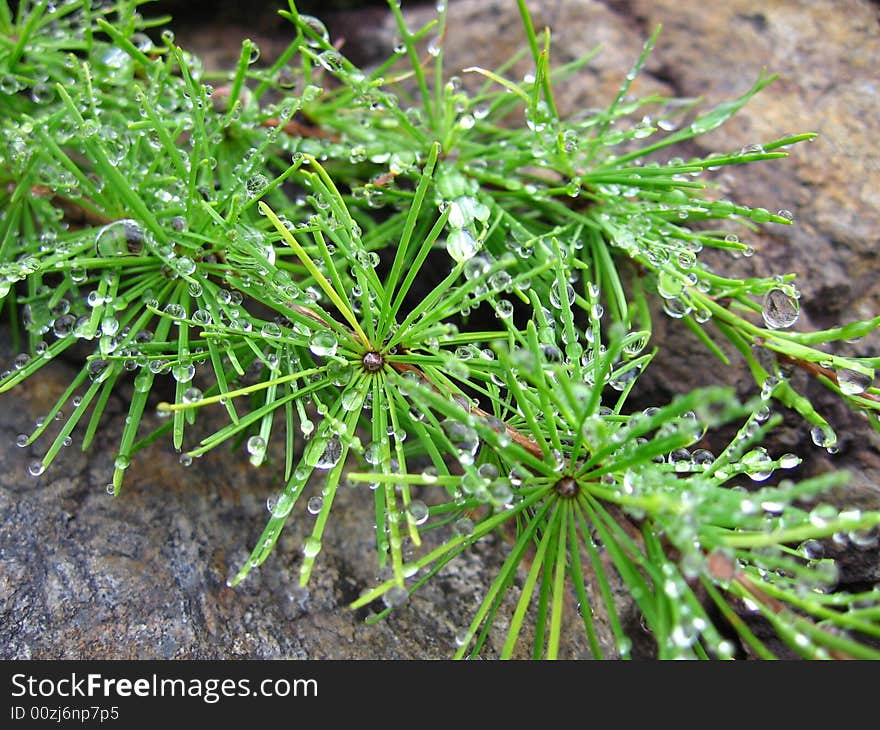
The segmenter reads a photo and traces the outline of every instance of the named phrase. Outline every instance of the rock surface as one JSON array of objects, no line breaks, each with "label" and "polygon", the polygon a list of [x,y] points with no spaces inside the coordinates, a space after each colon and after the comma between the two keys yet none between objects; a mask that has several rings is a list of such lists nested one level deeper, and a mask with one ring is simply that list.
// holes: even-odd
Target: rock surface
[{"label": "rock surface", "polygon": [[[264,525],[266,499],[275,489],[271,470],[251,468],[241,453],[216,452],[184,470],[169,446],[159,443],[133,461],[124,493],[114,499],[103,491],[112,469],[112,438],[124,416],[121,399],[113,402],[113,419],[88,455],[70,448],[54,467],[36,479],[26,474],[31,455],[13,445],[17,433],[28,430],[59,394],[71,372],[59,363],[0,400],[0,658],[276,658],[347,659],[448,658],[454,650],[454,635],[468,620],[504,556],[498,545],[482,544],[451,566],[390,619],[371,626],[345,606],[375,580],[370,496],[351,489],[341,493],[307,601],[294,588],[307,516],[292,523],[274,556],[238,589],[227,588],[226,577],[239,565]],[[652,28],[663,22],[661,38],[633,92],[705,97],[710,103],[742,94],[764,67],[781,77],[728,124],[700,142],[704,151],[733,149],[800,131],[818,131],[817,140],[793,149],[790,159],[735,170],[723,179],[734,200],[794,212],[796,226],[764,230],[754,238],[757,255],[734,262],[741,273],[796,273],[803,296],[801,328],[820,327],[880,312],[877,248],[880,165],[875,143],[880,117],[878,6],[869,2],[785,1],[768,5],[740,0],[723,3],[663,0],[549,0],[531,3],[536,28],[551,27],[554,63],[560,64],[602,45],[596,60],[557,92],[560,105],[569,111],[610,102]],[[453,65],[494,68],[524,44],[513,0],[451,0],[446,52]],[[852,499],[877,506],[880,469],[876,436],[863,422],[821,394],[821,387],[804,383],[821,401],[844,439],[840,455],[816,455],[797,419],[787,420],[786,450],[812,451],[804,472],[843,467],[854,469]],[[753,386],[744,368],[721,369],[681,328],[658,317],[656,338],[677,345],[663,348],[643,384],[660,400],[681,390],[725,380],[747,394]],[[368,55],[382,56],[393,43],[394,29],[373,7],[361,15],[334,15],[330,27]],[[247,27],[178,30],[178,41],[197,52],[211,45],[235,59]],[[403,3],[413,26],[433,18],[433,6]],[[563,654],[572,658],[589,656],[574,632]],[[276,27],[264,24],[257,29],[271,49]],[[0,334],[2,362],[12,358],[5,329]],[[877,339],[860,346],[877,353]]]}]

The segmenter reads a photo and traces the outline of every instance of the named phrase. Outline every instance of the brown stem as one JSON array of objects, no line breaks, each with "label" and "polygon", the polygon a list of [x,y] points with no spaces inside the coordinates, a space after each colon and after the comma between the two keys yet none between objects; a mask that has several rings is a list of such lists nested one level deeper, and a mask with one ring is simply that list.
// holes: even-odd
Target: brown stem
[{"label": "brown stem", "polygon": [[[512,440],[537,458],[542,459],[544,454],[537,444],[509,424],[502,422],[506,433]],[[408,363],[396,362],[390,362],[391,367],[401,374],[408,372],[414,373],[438,393],[451,399],[451,394],[442,390],[428,378],[422,370]],[[491,414],[475,406],[471,406],[468,411],[482,418],[490,418]]]},{"label": "brown stem", "polygon": [[40,185],[33,185],[30,191],[34,197],[49,197],[52,205],[62,211],[67,222],[75,224],[85,224],[97,226],[107,225],[115,220],[103,215],[79,202],[54,193],[50,188]]},{"label": "brown stem", "polygon": [[[839,387],[839,380],[837,372],[832,369],[782,353],[777,353],[778,358],[782,361],[798,367],[814,377],[822,376],[828,379]],[[858,397],[876,402],[880,402],[879,396],[866,392],[858,394]]]},{"label": "brown stem", "polygon": [[[734,575],[734,580],[744,588],[752,597],[757,602],[777,615],[785,613],[790,613],[790,609],[783,603],[777,599],[769,595],[762,590],[753,582],[749,576],[742,571],[737,570]],[[829,652],[833,658],[843,660],[855,658],[851,655],[837,649],[830,649]],[[804,619],[810,621],[809,617]]]}]

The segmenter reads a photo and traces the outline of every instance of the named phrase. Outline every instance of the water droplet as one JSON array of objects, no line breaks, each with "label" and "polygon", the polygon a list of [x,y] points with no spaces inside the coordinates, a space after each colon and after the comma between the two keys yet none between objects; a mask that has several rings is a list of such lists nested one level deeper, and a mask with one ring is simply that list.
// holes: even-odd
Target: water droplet
[{"label": "water droplet", "polygon": [[183,403],[191,404],[200,402],[203,398],[203,394],[201,390],[195,387],[190,387],[185,390],[182,395],[182,399]]},{"label": "water droplet", "polygon": [[62,338],[72,334],[76,321],[76,317],[71,314],[65,314],[55,319],[53,325],[53,332],[57,338]]},{"label": "water droplet", "polygon": [[[341,458],[343,450],[341,441],[335,437],[327,438],[323,445],[323,450],[319,452],[319,456],[314,465],[315,468],[324,470],[331,469],[338,464]],[[319,444],[317,440],[312,443]]]},{"label": "water droplet", "polygon": [[386,606],[390,608],[396,608],[405,604],[409,599],[409,593],[406,588],[399,586],[392,586],[383,596],[383,601]]},{"label": "water droplet", "polygon": [[784,469],[790,469],[799,465],[802,461],[801,457],[791,453],[787,453],[780,457],[779,462],[779,466]]},{"label": "water droplet", "polygon": [[857,395],[865,392],[871,385],[873,380],[873,376],[854,370],[845,368],[841,368],[837,372],[838,385],[842,393],[849,395]]},{"label": "water droplet", "polygon": [[764,500],[759,504],[762,510],[769,515],[774,516],[779,516],[785,511],[785,505],[781,502],[770,500]]},{"label": "water droplet", "polygon": [[809,516],[809,522],[815,527],[822,529],[838,517],[838,510],[830,504],[819,504],[810,511]]},{"label": "water droplet", "polygon": [[268,179],[265,175],[257,174],[249,178],[246,183],[246,191],[249,197],[252,198],[257,197],[269,183]]},{"label": "water droplet", "polygon": [[344,62],[343,57],[338,51],[332,50],[326,50],[318,55],[318,61],[324,68],[332,73],[338,73],[344,71]]},{"label": "water droplet", "polygon": [[144,393],[150,390],[152,383],[151,373],[147,372],[142,372],[134,378],[133,384],[135,392]]},{"label": "water droplet", "polygon": [[90,379],[96,382],[101,382],[109,376],[112,370],[108,361],[103,359],[91,359],[87,365],[87,369]]},{"label": "water droplet", "polygon": [[177,382],[184,383],[190,382],[193,378],[195,374],[195,366],[191,363],[179,363],[172,367],[172,376]]},{"label": "water droplet", "polygon": [[684,288],[683,280],[677,275],[673,273],[664,270],[659,273],[657,280],[657,289],[659,294],[665,299],[672,299],[678,297],[682,292]]},{"label": "water droplet", "polygon": [[761,446],[750,451],[743,456],[740,463],[744,466],[746,474],[754,481],[765,481],[772,473],[772,469],[768,466],[773,462],[766,449]]},{"label": "water droplet", "polygon": [[39,460],[34,460],[29,463],[28,468],[28,473],[32,476],[37,477],[44,473],[45,469],[45,465]]},{"label": "water droplet", "polygon": [[307,504],[307,510],[311,515],[315,515],[319,514],[323,506],[323,498],[319,496],[315,496],[310,498]]},{"label": "water droplet", "polygon": [[825,549],[821,542],[815,539],[807,539],[799,545],[798,550],[803,556],[810,560],[822,559],[825,554]]},{"label": "water droplet", "polygon": [[497,506],[502,506],[510,503],[513,497],[513,490],[510,481],[502,478],[492,481],[489,486],[488,491],[491,501]]},{"label": "water droplet", "polygon": [[176,320],[182,319],[186,317],[186,311],[182,305],[175,303],[168,303],[163,309],[164,313]]},{"label": "water droplet", "polygon": [[106,225],[98,231],[95,240],[97,255],[104,257],[111,257],[123,254],[136,253],[141,250],[146,239],[146,233],[138,221],[131,219],[122,219]]},{"label": "water droplet", "polygon": [[194,260],[187,256],[180,256],[174,260],[174,268],[181,276],[188,276],[194,273],[196,269],[196,264]]},{"label": "water droplet", "polygon": [[417,526],[425,523],[429,516],[429,509],[423,501],[419,500],[412,500],[407,506],[410,521]]},{"label": "water droplet", "polygon": [[290,512],[294,503],[293,497],[284,492],[279,494],[270,507],[267,500],[267,507],[272,514],[273,517],[280,518],[286,517]]},{"label": "water droplet", "polygon": [[448,235],[446,241],[446,249],[451,258],[458,263],[462,263],[474,257],[479,250],[479,244],[467,230],[463,229],[454,229]]},{"label": "water droplet", "polygon": [[467,645],[471,640],[471,632],[467,629],[462,629],[457,631],[454,637],[454,642],[457,647],[462,647]]},{"label": "water droplet", "polygon": [[331,332],[325,330],[314,333],[310,338],[309,345],[311,352],[318,356],[332,356],[337,352],[338,342],[336,336]]},{"label": "water droplet", "polygon": [[471,535],[474,529],[474,523],[469,517],[461,517],[454,524],[454,530],[456,534],[461,537],[465,537]]},{"label": "water droplet", "polygon": [[272,338],[279,338],[282,334],[282,330],[280,326],[276,323],[272,322],[268,322],[262,326],[261,331],[262,336]]},{"label": "water droplet", "polygon": [[247,453],[253,456],[261,456],[265,453],[266,447],[266,442],[263,437],[256,435],[249,438],[246,444]]},{"label": "water droplet", "polygon": [[797,321],[799,313],[799,302],[784,290],[776,288],[767,292],[763,300],[762,315],[767,326],[772,329],[780,329],[790,327]]},{"label": "water droplet", "polygon": [[313,558],[318,555],[322,548],[322,543],[320,539],[311,535],[305,541],[303,547],[303,553],[306,558]]},{"label": "water droplet", "polygon": [[100,127],[97,121],[90,119],[86,119],[79,127],[79,131],[82,136],[87,138],[92,137],[97,133]]},{"label": "water droplet", "polygon": [[118,470],[124,470],[128,468],[130,464],[130,458],[123,454],[118,454],[114,462],[114,467]]},{"label": "water droplet", "polygon": [[826,448],[833,447],[837,442],[837,435],[829,426],[815,426],[810,430],[811,439],[815,445]]},{"label": "water droplet", "polygon": [[299,22],[318,38],[312,37],[308,31],[305,35],[307,44],[312,47],[321,47],[329,42],[330,36],[327,28],[321,20],[311,15],[305,14],[299,14]]},{"label": "water droplet", "polygon": [[679,298],[672,298],[670,299],[664,299],[662,307],[664,312],[669,316],[676,319],[682,318],[689,314],[692,308],[691,305]]},{"label": "water droplet", "polygon": [[861,548],[870,548],[875,546],[880,539],[880,535],[876,527],[868,529],[848,531],[847,536],[854,546]]},{"label": "water droplet", "polygon": [[501,299],[496,303],[496,313],[498,317],[506,319],[512,317],[514,310],[514,306],[509,300]]}]

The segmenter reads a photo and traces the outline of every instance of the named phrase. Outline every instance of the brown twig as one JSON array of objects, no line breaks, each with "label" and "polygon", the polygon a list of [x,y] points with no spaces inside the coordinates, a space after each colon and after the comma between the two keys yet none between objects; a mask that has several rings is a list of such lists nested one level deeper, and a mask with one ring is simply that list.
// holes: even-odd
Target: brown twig
[{"label": "brown twig", "polygon": [[[512,440],[537,458],[542,459],[544,455],[537,443],[530,439],[515,428],[505,422],[500,421],[506,433]],[[422,370],[408,363],[398,362],[390,362],[391,367],[401,375],[408,372],[414,373],[424,382],[441,395],[452,398],[452,394],[445,392],[432,382]],[[492,418],[491,414],[476,406],[469,406],[469,412],[485,419]]]},{"label": "brown twig", "polygon": [[77,224],[86,224],[100,226],[110,224],[114,219],[105,216],[81,203],[57,194],[48,187],[40,185],[33,185],[30,191],[34,197],[49,197],[52,205],[62,211],[67,222]]},{"label": "brown twig", "polygon": [[[774,597],[769,595],[763,590],[742,570],[738,569],[732,558],[721,551],[716,550],[707,555],[707,568],[710,575],[717,579],[724,581],[733,581],[743,588],[753,600],[777,616],[787,613],[791,613],[790,607]],[[836,659],[854,659],[851,655],[837,649],[830,649],[829,654]],[[809,617],[802,617],[806,621],[813,623]]]},{"label": "brown twig", "polygon": [[[824,367],[818,364],[800,359],[783,353],[777,353],[778,358],[784,362],[798,367],[814,377],[822,376],[828,379],[840,388],[838,373],[833,369]],[[880,397],[874,394],[866,392],[858,393],[858,397],[880,403]]]}]

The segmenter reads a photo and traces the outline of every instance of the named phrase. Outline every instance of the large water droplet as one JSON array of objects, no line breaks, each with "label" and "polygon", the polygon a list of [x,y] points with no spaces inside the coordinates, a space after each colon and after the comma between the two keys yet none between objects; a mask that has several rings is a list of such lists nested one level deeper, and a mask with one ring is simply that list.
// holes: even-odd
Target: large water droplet
[{"label": "large water droplet", "polygon": [[73,332],[76,321],[76,317],[71,314],[65,314],[54,319],[53,328],[53,332],[56,337],[62,338],[68,336]]},{"label": "large water droplet", "polygon": [[306,463],[308,463],[317,469],[326,470],[331,469],[337,465],[341,458],[343,449],[341,441],[337,437],[332,437],[327,439],[317,439],[309,444],[308,454],[306,456]]},{"label": "large water droplet", "polygon": [[772,460],[768,454],[766,449],[761,446],[750,451],[743,456],[740,463],[745,467],[746,474],[754,481],[762,481],[767,479],[772,473],[772,468],[768,465],[772,464]]},{"label": "large water droplet", "polygon": [[785,453],[779,459],[779,466],[784,469],[792,469],[799,465],[802,461],[801,457],[791,453]]},{"label": "large water droplet", "polygon": [[475,256],[479,249],[479,245],[470,233],[464,229],[451,230],[447,237],[446,242],[446,249],[451,258],[458,263],[462,263],[470,259]]},{"label": "large water droplet", "polygon": [[260,436],[251,436],[246,443],[246,449],[248,453],[253,456],[261,456],[265,453],[266,447],[266,440]]},{"label": "large water droplet", "polygon": [[809,520],[812,525],[820,529],[825,527],[832,522],[838,517],[838,510],[830,504],[819,504],[810,511],[809,516]]},{"label": "large water droplet", "polygon": [[466,537],[472,534],[474,529],[474,523],[470,518],[464,517],[460,517],[454,524],[454,530],[457,535],[461,537]]},{"label": "large water droplet", "polygon": [[328,44],[330,38],[328,30],[324,23],[316,17],[306,14],[299,14],[299,22],[318,37],[316,39],[307,34],[306,39],[307,44],[312,47],[322,47],[323,44]]},{"label": "large water droplet", "polygon": [[776,288],[767,292],[763,300],[762,315],[767,326],[772,329],[778,329],[790,327],[797,321],[799,314],[799,302],[784,290]]},{"label": "large water droplet", "polygon": [[815,445],[826,448],[834,446],[837,442],[837,437],[835,432],[829,427],[814,426],[810,431],[811,437]]},{"label": "large water droplet", "polygon": [[396,608],[405,604],[409,598],[409,594],[406,588],[399,586],[392,586],[383,596],[383,601],[388,608]]},{"label": "large water droplet", "polygon": [[292,497],[285,493],[281,493],[270,510],[273,516],[273,517],[280,518],[286,517],[290,512],[293,506],[294,502]]},{"label": "large water droplet", "polygon": [[870,387],[873,380],[872,376],[861,372],[845,368],[843,368],[837,371],[838,386],[843,393],[847,395],[857,395],[863,393]]},{"label": "large water droplet", "polygon": [[203,397],[202,391],[198,388],[194,387],[190,387],[185,390],[182,395],[182,402],[188,404],[197,403],[201,401]]},{"label": "large water droplet", "polygon": [[314,333],[309,340],[309,347],[312,353],[319,356],[331,356],[335,354],[338,346],[338,342],[336,336],[331,332],[325,330]]},{"label": "large water droplet", "polygon": [[110,257],[122,254],[135,253],[141,251],[145,238],[144,228],[134,219],[122,219],[106,225],[99,230],[95,238],[97,255],[104,257]]},{"label": "large water droplet", "polygon": [[417,525],[425,524],[429,516],[429,510],[426,504],[420,500],[412,500],[407,506],[407,511],[411,522]]},{"label": "large water droplet", "polygon": [[665,299],[672,299],[678,297],[682,292],[684,288],[684,283],[680,277],[667,271],[661,271],[658,276],[657,283],[658,293]]},{"label": "large water droplet", "polygon": [[193,378],[195,374],[195,366],[191,363],[177,363],[172,369],[172,376],[177,382],[184,383],[190,382]]},{"label": "large water droplet", "polygon": [[187,256],[180,256],[174,260],[174,268],[181,276],[188,276],[194,273],[196,269],[196,264],[194,260]]},{"label": "large water droplet", "polygon": [[303,547],[303,555],[308,558],[313,558],[317,556],[321,550],[322,546],[321,539],[311,536],[305,540]]},{"label": "large water droplet", "polygon": [[247,179],[246,186],[247,195],[252,198],[257,197],[269,183],[268,179],[265,175],[257,174]]},{"label": "large water droplet", "polygon": [[332,73],[338,73],[344,71],[344,60],[342,55],[338,51],[332,50],[326,50],[319,54],[318,59],[319,62],[324,68]]}]

